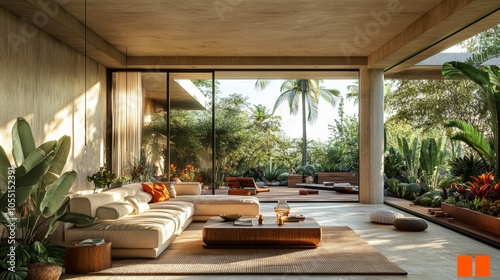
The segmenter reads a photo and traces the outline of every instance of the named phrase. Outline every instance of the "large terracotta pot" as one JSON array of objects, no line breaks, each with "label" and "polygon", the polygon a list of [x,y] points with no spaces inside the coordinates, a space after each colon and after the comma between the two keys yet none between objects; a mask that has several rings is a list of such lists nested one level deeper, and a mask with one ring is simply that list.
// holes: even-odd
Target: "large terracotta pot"
[{"label": "large terracotta pot", "polygon": [[58,280],[62,273],[62,267],[56,265],[44,263],[28,263],[28,271],[27,275],[26,280]]},{"label": "large terracotta pot", "polygon": [[457,206],[442,202],[441,207],[442,211],[449,214],[454,220],[460,221],[477,228],[486,231],[493,233],[500,236],[500,218],[493,216],[484,214],[480,212],[471,210],[463,207],[457,207]]}]

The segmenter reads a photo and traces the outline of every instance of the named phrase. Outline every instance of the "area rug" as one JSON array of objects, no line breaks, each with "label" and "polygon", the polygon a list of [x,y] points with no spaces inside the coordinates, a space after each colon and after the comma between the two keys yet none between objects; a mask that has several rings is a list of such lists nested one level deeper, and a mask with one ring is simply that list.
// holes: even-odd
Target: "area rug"
[{"label": "area rug", "polygon": [[208,249],[203,247],[201,228],[203,223],[192,223],[157,259],[114,259],[111,268],[97,272],[92,274],[139,275],[176,275],[219,274],[269,274],[292,275],[406,275],[407,273],[391,262],[348,227],[323,227],[322,232],[323,236],[319,247],[314,249],[250,249]]}]

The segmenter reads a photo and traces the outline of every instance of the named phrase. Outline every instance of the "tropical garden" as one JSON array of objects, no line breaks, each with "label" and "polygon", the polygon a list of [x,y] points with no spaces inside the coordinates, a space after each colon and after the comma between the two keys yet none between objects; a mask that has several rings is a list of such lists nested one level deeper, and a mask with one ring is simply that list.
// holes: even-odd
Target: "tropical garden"
[{"label": "tropical garden", "polygon": [[500,66],[485,66],[481,64],[493,57],[499,57],[500,28],[497,26],[466,41],[462,45],[466,50],[475,54],[465,62],[447,62],[442,67],[443,80],[424,81],[420,80],[409,80],[399,81],[394,84],[395,89],[386,95],[386,112],[390,115],[386,121],[386,147],[384,168],[387,179],[384,187],[387,195],[408,199],[419,205],[438,208],[442,202],[500,217],[500,158],[497,153],[500,149],[499,129],[500,99]]}]

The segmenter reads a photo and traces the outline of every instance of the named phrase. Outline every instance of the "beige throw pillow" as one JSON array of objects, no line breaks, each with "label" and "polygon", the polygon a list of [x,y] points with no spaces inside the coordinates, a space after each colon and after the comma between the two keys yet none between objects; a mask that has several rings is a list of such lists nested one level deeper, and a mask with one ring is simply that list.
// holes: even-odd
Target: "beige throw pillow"
[{"label": "beige throw pillow", "polygon": [[143,212],[146,210],[150,209],[148,202],[143,197],[139,196],[135,195],[137,196],[128,196],[124,199],[132,205],[133,209],[133,214],[138,214]]},{"label": "beige throw pillow", "polygon": [[167,183],[165,183],[165,185],[169,193],[170,198],[175,198],[177,196],[175,188],[175,184],[171,182]]},{"label": "beige throw pillow", "polygon": [[96,217],[99,219],[111,219],[115,220],[127,215],[133,212],[135,210],[134,209],[131,204],[130,204],[126,202],[113,202],[101,206],[96,209]]}]

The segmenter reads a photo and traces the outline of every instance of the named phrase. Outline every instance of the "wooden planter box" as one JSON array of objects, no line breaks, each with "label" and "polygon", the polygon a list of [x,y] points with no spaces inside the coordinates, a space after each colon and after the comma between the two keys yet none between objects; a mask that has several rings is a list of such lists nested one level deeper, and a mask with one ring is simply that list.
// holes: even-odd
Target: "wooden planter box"
[{"label": "wooden planter box", "polygon": [[453,219],[460,221],[477,228],[500,236],[500,218],[489,215],[484,214],[480,212],[471,210],[463,207],[459,207],[449,204],[442,202],[441,207],[442,211],[449,214]]},{"label": "wooden planter box", "polygon": [[303,176],[301,175],[288,175],[288,187],[291,188],[295,188],[297,183],[302,183],[302,180]]},{"label": "wooden planter box", "polygon": [[358,186],[359,184],[359,177],[357,173],[355,177],[353,177],[351,172],[318,172],[318,183],[321,184],[325,182],[347,183]]}]

